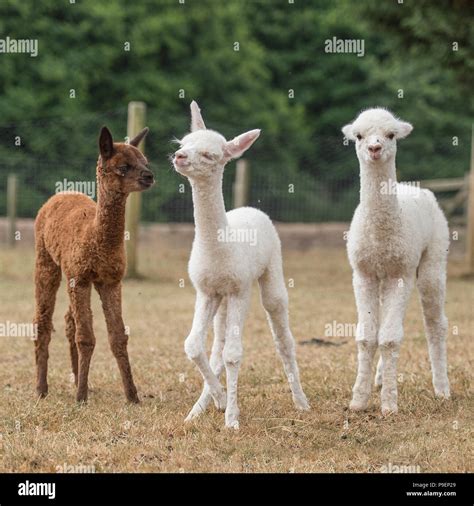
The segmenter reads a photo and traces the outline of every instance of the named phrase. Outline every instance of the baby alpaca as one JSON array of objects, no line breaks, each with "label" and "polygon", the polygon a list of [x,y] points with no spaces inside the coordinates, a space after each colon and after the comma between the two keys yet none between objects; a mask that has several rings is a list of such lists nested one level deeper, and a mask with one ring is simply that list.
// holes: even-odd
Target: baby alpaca
[{"label": "baby alpaca", "polygon": [[381,395],[383,414],[397,413],[397,361],[403,334],[403,324],[406,307],[416,278],[421,301],[432,369],[433,383],[436,396],[449,399],[450,393],[447,371],[446,341],[447,321],[444,311],[446,283],[446,267],[449,242],[449,234],[447,222],[431,191],[396,183],[396,140],[406,137],[412,130],[412,125],[397,119],[386,109],[376,108],[362,112],[353,123],[345,126],[342,130],[346,138],[354,141],[360,165],[360,203],[354,214],[348,237],[348,255],[353,271],[353,283],[358,314],[358,325],[356,339],[358,347],[358,371],[350,407],[354,410],[363,410],[367,408],[371,392],[371,375],[373,360],[377,347],[381,350],[374,384],[382,386]]},{"label": "baby alpaca", "polygon": [[[296,407],[303,410],[310,409],[300,383],[298,368],[296,361],[294,340],[289,327],[288,306],[288,297],[283,274],[280,240],[274,227],[267,215],[256,209],[247,207],[236,209],[226,213],[222,191],[222,182],[224,167],[229,160],[240,157],[258,138],[261,130],[252,130],[228,141],[220,134],[206,128],[197,103],[191,102],[191,132],[182,139],[173,159],[175,170],[189,179],[193,197],[195,225],[195,237],[189,263],[189,276],[197,292],[194,318],[191,331],[185,342],[185,350],[188,358],[194,361],[204,378],[204,387],[201,395],[186,419],[190,420],[204,412],[212,397],[217,408],[225,411],[225,426],[239,429],[239,410],[237,400],[237,385],[239,368],[242,357],[242,332],[250,301],[252,282],[258,278],[262,303],[265,309],[276,346],[284,366]],[[207,330],[214,319],[214,340],[209,364],[205,349]],[[227,395],[219,380],[225,366],[226,371]]]},{"label": "baby alpaca", "polygon": [[50,198],[39,211],[35,223],[36,266],[35,273],[37,338],[35,342],[37,374],[37,392],[40,397],[45,397],[48,391],[47,377],[48,349],[51,338],[53,310],[62,272],[66,275],[70,306],[65,316],[67,337],[69,341],[72,366],[77,388],[77,401],[86,401],[88,393],[88,376],[90,362],[95,345],[90,302],[92,283],[100,296],[107,325],[110,345],[119,367],[127,399],[132,402],[138,402],[137,391],[133,381],[127,350],[128,337],[125,332],[121,310],[121,283],[126,265],[124,245],[125,211],[126,200],[130,192],[146,190],[154,184],[153,173],[147,168],[148,162],[137,147],[149,130],[145,129],[127,144],[114,143],[110,131],[104,126],[101,131],[99,143],[100,155],[97,165],[97,177],[98,197],[97,203],[83,194],[58,194]]}]

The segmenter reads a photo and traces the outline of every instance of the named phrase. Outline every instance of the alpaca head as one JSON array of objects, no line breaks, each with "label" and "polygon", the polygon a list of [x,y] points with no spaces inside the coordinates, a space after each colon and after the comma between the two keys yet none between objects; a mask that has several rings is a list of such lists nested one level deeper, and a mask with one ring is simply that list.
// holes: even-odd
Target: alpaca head
[{"label": "alpaca head", "polygon": [[354,122],[343,127],[342,131],[346,138],[355,142],[357,155],[360,163],[373,165],[382,164],[395,158],[396,152],[396,140],[401,139],[409,135],[413,128],[411,124],[398,119],[387,110],[382,108],[376,108],[362,111]]},{"label": "alpaca head", "polygon": [[252,130],[242,134],[227,142],[221,134],[211,130],[207,130],[197,104],[194,100],[191,104],[191,132],[179,141],[180,147],[175,153],[173,159],[173,164],[176,171],[190,179],[206,179],[222,173],[225,165],[229,160],[238,158],[253,144],[260,134],[260,130]]},{"label": "alpaca head", "polygon": [[101,130],[99,139],[100,159],[100,183],[106,187],[106,189],[120,193],[127,194],[134,191],[142,191],[151,187],[154,183],[154,178],[153,174],[148,167],[148,160],[138,148],[138,146],[149,130],[145,128],[127,144],[125,143],[114,143],[112,136],[108,128],[104,126]]}]

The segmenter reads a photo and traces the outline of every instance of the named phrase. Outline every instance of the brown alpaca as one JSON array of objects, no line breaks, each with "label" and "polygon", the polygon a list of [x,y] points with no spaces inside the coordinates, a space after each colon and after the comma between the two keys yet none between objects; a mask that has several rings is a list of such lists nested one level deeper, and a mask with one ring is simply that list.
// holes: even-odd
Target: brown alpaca
[{"label": "brown alpaca", "polygon": [[110,131],[103,126],[99,141],[100,155],[97,165],[97,181],[98,195],[97,204],[84,194],[58,194],[50,198],[39,211],[35,223],[35,237],[36,255],[35,284],[37,337],[35,344],[37,375],[37,392],[40,397],[46,396],[48,389],[47,379],[48,347],[51,339],[53,311],[62,273],[66,275],[70,306],[65,316],[67,337],[69,341],[72,367],[77,388],[77,401],[86,401],[88,394],[88,376],[90,363],[95,344],[90,301],[92,283],[100,296],[106,321],[110,345],[119,367],[127,399],[132,402],[139,402],[136,388],[134,384],[127,349],[127,337],[122,319],[121,300],[121,283],[126,267],[124,241],[126,200],[130,192],[146,190],[154,184],[153,174],[147,167],[147,158],[136,148],[148,132],[147,127],[128,144],[114,143]]}]

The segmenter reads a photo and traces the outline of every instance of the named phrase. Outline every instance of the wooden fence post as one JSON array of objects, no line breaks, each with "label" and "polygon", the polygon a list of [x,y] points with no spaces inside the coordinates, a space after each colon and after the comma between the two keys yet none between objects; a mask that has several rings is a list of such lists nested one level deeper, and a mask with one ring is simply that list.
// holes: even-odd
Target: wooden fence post
[{"label": "wooden fence post", "polygon": [[14,174],[9,174],[7,180],[7,241],[8,245],[12,247],[15,246],[16,240],[15,236],[16,234],[17,200],[17,192],[18,186],[17,181],[17,176]]},{"label": "wooden fence post", "polygon": [[236,175],[233,190],[234,204],[234,208],[242,207],[248,205],[249,199],[249,192],[250,178],[248,162],[244,159],[238,159],[236,166]]},{"label": "wooden fence post", "polygon": [[474,274],[474,124],[472,125],[471,146],[471,156],[469,180],[468,195],[467,227],[467,262],[468,274]]},{"label": "wooden fence post", "polygon": [[[128,240],[126,240],[127,268],[127,278],[138,278],[138,260],[137,253],[139,228],[141,209],[141,192],[133,192],[128,197],[126,206],[125,225],[125,229],[128,234]],[[128,104],[127,138],[130,140],[145,127],[146,115],[146,103],[133,101]],[[144,140],[143,139],[138,148],[144,153]]]}]

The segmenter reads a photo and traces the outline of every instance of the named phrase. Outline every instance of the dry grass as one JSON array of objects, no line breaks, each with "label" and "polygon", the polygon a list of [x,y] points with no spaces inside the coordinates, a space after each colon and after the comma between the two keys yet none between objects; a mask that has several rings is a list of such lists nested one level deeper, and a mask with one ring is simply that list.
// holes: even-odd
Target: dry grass
[{"label": "dry grass", "polygon": [[[187,251],[151,249],[142,252],[142,269],[150,277],[142,282],[126,282],[124,289],[124,317],[131,330],[130,355],[142,403],[136,406],[126,405],[117,368],[108,346],[104,324],[97,297],[93,297],[97,343],[90,376],[91,392],[88,405],[76,406],[70,373],[63,318],[66,308],[65,287],[60,288],[54,321],[56,329],[50,349],[50,395],[40,403],[35,399],[33,345],[27,338],[0,337],[0,471],[55,471],[58,465],[92,465],[99,472],[125,471],[182,472],[291,472],[378,472],[384,464],[419,466],[420,472],[473,470],[472,451],[473,406],[469,391],[473,364],[473,283],[459,277],[460,265],[451,261],[447,311],[450,321],[449,358],[453,400],[442,402],[433,397],[428,359],[418,300],[413,296],[405,323],[406,337],[400,357],[400,414],[385,419],[381,416],[379,396],[374,394],[371,410],[361,415],[347,412],[355,370],[356,349],[352,337],[324,338],[325,325],[333,321],[350,324],[356,319],[349,270],[343,249],[323,249],[285,254],[285,274],[296,283],[290,291],[292,328],[298,343],[316,337],[333,341],[337,346],[297,345],[303,384],[313,409],[304,415],[294,410],[281,366],[276,355],[256,291],[245,333],[245,354],[240,379],[241,431],[225,431],[222,414],[211,408],[202,418],[187,426],[182,421],[201,391],[201,377],[184,356],[183,341],[189,330],[193,311],[194,294],[186,275]],[[0,251],[1,292],[0,321],[30,322],[33,314],[32,253],[28,248],[14,252]],[[179,278],[186,279],[186,287],[179,288]]]}]

